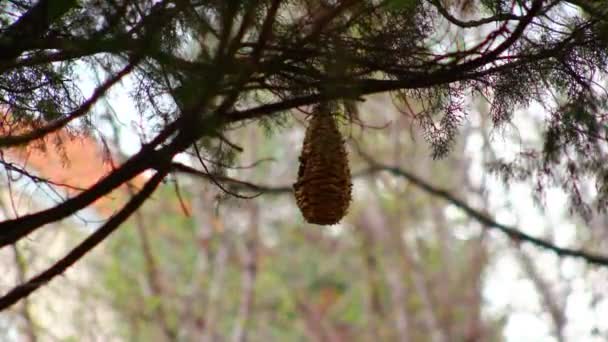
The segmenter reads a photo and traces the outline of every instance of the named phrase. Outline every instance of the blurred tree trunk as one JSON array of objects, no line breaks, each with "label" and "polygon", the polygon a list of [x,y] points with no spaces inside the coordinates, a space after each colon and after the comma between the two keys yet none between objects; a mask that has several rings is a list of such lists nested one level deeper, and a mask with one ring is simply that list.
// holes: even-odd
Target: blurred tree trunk
[{"label": "blurred tree trunk", "polygon": [[[432,293],[427,289],[437,287],[428,285],[425,274],[425,268],[417,261],[415,256],[410,253],[409,250],[418,250],[418,243],[412,248],[411,244],[406,246],[406,242],[401,238],[396,241],[400,241],[401,253],[403,257],[404,264],[408,266],[417,296],[419,297],[422,304],[423,321],[430,336],[431,342],[447,342],[448,340],[444,332],[449,330],[449,326],[441,326],[434,308],[451,308],[450,302],[453,298],[448,298],[448,300],[437,305],[433,302]],[[397,239],[398,235],[393,238]],[[413,252],[417,254],[420,252]]]},{"label": "blurred tree trunk", "polygon": [[[247,333],[249,323],[253,309],[255,290],[255,283],[257,274],[258,262],[257,262],[260,216],[258,204],[256,200],[249,200],[246,205],[248,212],[247,230],[245,234],[244,244],[241,249],[241,262],[242,266],[241,277],[241,298],[232,338],[234,342],[243,342],[247,340]],[[248,146],[258,146],[258,130],[254,129],[249,129]],[[253,166],[256,160],[257,154],[255,149],[248,149],[248,157],[246,163]]]},{"label": "blurred tree trunk", "polygon": [[221,317],[219,315],[221,311],[223,284],[227,263],[229,251],[228,241],[225,231],[218,234],[218,248],[216,253],[214,254],[213,265],[206,295],[206,307],[204,312],[205,326],[201,340],[204,342],[210,342],[217,341],[219,332],[216,329]]},{"label": "blurred tree trunk", "polygon": [[152,249],[146,226],[145,220],[140,210],[135,213],[135,222],[137,234],[141,244],[141,250],[144,258],[146,283],[155,299],[157,303],[154,310],[156,318],[160,324],[160,328],[163,334],[163,339],[170,341],[176,341],[178,338],[177,330],[172,325],[169,320],[166,308],[165,308],[167,300],[163,286],[162,276]]},{"label": "blurred tree trunk", "polygon": [[[410,334],[410,318],[408,312],[408,288],[402,270],[402,263],[396,258],[394,242],[392,238],[385,228],[387,223],[385,219],[376,204],[371,203],[362,214],[358,229],[367,230],[371,233],[373,239],[382,243],[384,252],[382,256],[383,269],[386,282],[390,290],[390,294],[393,314],[393,323],[395,326],[397,336],[392,337],[404,342],[412,341]],[[384,336],[385,339],[389,337]]]},{"label": "blurred tree trunk", "polygon": [[553,327],[553,335],[558,342],[566,342],[565,331],[564,331],[567,324],[567,319],[565,309],[565,300],[569,296],[559,296],[555,294],[551,286],[551,283],[545,279],[534,263],[531,257],[524,251],[520,249],[517,253],[517,257],[523,269],[534,285],[540,296],[542,304],[546,309],[550,316]]},{"label": "blurred tree trunk", "polygon": [[[38,342],[38,334],[36,325],[32,316],[29,297],[25,297],[21,302],[19,310],[19,314],[23,320],[24,324],[22,330],[26,342]],[[24,283],[27,279],[27,261],[19,249],[16,243],[11,246],[13,254],[15,269],[16,269],[17,283]],[[0,199],[0,211],[3,217],[9,218],[13,216],[9,211],[5,204],[3,199]]]},{"label": "blurred tree trunk", "polygon": [[[25,323],[23,330],[26,341],[30,342],[34,342],[38,341],[38,337],[36,325],[32,317],[30,306],[30,302],[28,298],[24,298],[21,304],[20,314],[23,319]],[[19,250],[16,244],[12,246],[17,273],[18,283],[24,283],[27,279],[26,275],[27,273],[27,262],[22,254]],[[1,208],[4,208],[3,204]]]},{"label": "blurred tree trunk", "polygon": [[367,340],[372,341],[377,341],[381,340],[382,334],[382,322],[386,320],[385,309],[382,302],[381,291],[382,283],[380,277],[379,262],[376,254],[377,244],[369,230],[362,227],[355,229],[360,237],[360,248],[364,266],[366,271],[366,279],[368,294],[366,297],[366,314],[368,325],[368,335]]},{"label": "blurred tree trunk", "polygon": [[[200,340],[204,342],[216,340],[216,334],[217,316],[221,299],[222,283],[228,255],[228,248],[222,220],[218,214],[215,207],[217,190],[214,185],[206,183],[196,182],[195,187],[199,188],[193,192],[193,218],[197,232],[197,243],[198,247],[197,260],[195,264],[194,277],[191,284],[190,295],[187,301],[189,306],[200,305],[202,310],[189,309],[190,313],[199,312],[203,316],[195,319],[191,338]],[[207,284],[205,288],[203,284]]]},{"label": "blurred tree trunk", "polygon": [[243,342],[247,340],[247,330],[253,309],[255,289],[255,283],[257,271],[257,259],[259,215],[259,209],[257,203],[250,201],[247,205],[249,213],[249,221],[247,235],[242,252],[242,265],[243,265],[241,277],[241,301],[239,307],[233,334],[233,342]]}]

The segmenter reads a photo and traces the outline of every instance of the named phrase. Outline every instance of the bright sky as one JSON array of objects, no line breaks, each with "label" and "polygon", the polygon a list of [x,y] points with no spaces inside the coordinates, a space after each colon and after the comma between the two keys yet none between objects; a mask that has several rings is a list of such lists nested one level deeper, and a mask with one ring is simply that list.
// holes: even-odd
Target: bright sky
[{"label": "bright sky", "polygon": [[[485,295],[489,305],[489,312],[500,312],[511,309],[515,312],[510,316],[505,331],[506,341],[556,341],[551,335],[552,325],[548,313],[538,314],[544,311],[533,284],[519,267],[513,251],[502,252],[486,282]],[[502,182],[494,177],[488,177],[489,202],[496,220],[501,223],[514,225],[524,232],[539,237],[545,237],[547,233],[552,233],[556,244],[563,247],[575,246],[576,230],[589,228],[576,225],[577,219],[570,216],[568,212],[567,196],[560,189],[548,189],[545,199],[544,216],[532,199],[530,186],[526,184],[510,184],[507,190]],[[603,330],[608,329],[608,300],[602,300],[594,311],[591,307],[591,293],[585,283],[585,279],[581,277],[585,264],[577,260],[558,259],[553,253],[541,251],[537,248],[525,245],[524,249],[533,257],[533,262],[552,286],[551,290],[558,294],[557,299],[566,301],[567,328],[565,333],[567,341],[604,341],[604,338],[593,336],[592,331],[595,324]],[[518,128],[516,140],[528,147],[538,137],[529,113],[544,113],[540,106],[533,106],[526,112],[518,111],[514,119],[514,125]],[[477,166],[472,169],[474,179],[482,179],[483,172],[479,150],[481,136],[472,136],[468,143],[468,154],[476,157]],[[521,150],[521,145],[496,137],[493,144],[499,157],[512,157]],[[560,295],[564,282],[559,281],[560,277],[570,279],[572,288],[569,296]],[[499,233],[493,233],[492,239],[497,240],[496,244],[505,245],[506,237]],[[599,271],[605,276],[605,271]]]}]

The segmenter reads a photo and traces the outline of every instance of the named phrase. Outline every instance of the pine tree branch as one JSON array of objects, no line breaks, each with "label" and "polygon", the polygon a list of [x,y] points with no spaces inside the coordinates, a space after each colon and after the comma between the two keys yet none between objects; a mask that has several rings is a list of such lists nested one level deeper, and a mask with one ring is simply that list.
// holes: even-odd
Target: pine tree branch
[{"label": "pine tree branch", "polygon": [[6,60],[14,58],[18,56],[24,51],[28,41],[39,38],[49,29],[50,25],[61,17],[70,10],[78,5],[78,1],[72,0],[55,1],[53,0],[40,0],[26,12],[15,22],[6,28],[0,36],[0,60]]},{"label": "pine tree branch", "polygon": [[449,13],[448,9],[443,6],[440,1],[436,0],[430,0],[431,3],[443,17],[453,24],[462,28],[475,28],[487,24],[494,23],[500,21],[519,20],[523,17],[517,15],[509,14],[499,14],[484,18],[475,20],[471,20],[465,21],[458,19]]},{"label": "pine tree branch", "polygon": [[[127,32],[121,32],[111,37],[107,36],[104,28],[85,37],[77,36],[51,35],[47,36],[37,35],[30,35],[17,41],[10,40],[11,35],[7,32],[0,36],[0,73],[16,68],[43,64],[61,61],[68,61],[103,53],[116,55],[127,54],[152,57],[167,64],[175,63],[180,66],[180,59],[169,55],[160,49],[151,49],[150,44],[155,40],[150,38],[181,12],[176,8],[166,8],[167,1],[156,3],[147,15],[143,18]],[[13,58],[26,51],[34,51],[39,52],[23,58],[17,59]],[[134,38],[135,33],[139,34]],[[39,53],[43,51],[48,53]],[[1,51],[3,47],[5,51]]]},{"label": "pine tree branch", "polygon": [[34,140],[40,139],[51,133],[55,132],[63,128],[71,122],[89,113],[89,111],[95,104],[102,97],[109,91],[109,89],[119,82],[135,68],[142,58],[138,56],[132,58],[125,67],[116,74],[108,79],[96,89],[88,99],[74,111],[44,126],[28,132],[16,135],[0,136],[0,147],[7,147],[27,144]]},{"label": "pine tree branch", "polygon": [[65,272],[71,266],[106,238],[120,226],[125,221],[147,200],[167,174],[166,167],[165,170],[158,171],[144,186],[141,191],[134,196],[121,210],[114,215],[100,228],[94,233],[82,242],[63,258],[49,268],[28,281],[17,286],[0,298],[0,311],[6,309],[21,299],[26,297],[50,281],[55,277]]},{"label": "pine tree branch", "polygon": [[178,121],[170,125],[151,142],[143,147],[138,153],[97,183],[81,193],[51,208],[17,218],[0,222],[0,248],[15,242],[37,229],[49,223],[61,220],[86,207],[101,197],[107,194],[147,169],[154,168],[171,159],[174,154],[186,148],[190,142],[176,141],[158,150],[154,149],[178,129]]}]

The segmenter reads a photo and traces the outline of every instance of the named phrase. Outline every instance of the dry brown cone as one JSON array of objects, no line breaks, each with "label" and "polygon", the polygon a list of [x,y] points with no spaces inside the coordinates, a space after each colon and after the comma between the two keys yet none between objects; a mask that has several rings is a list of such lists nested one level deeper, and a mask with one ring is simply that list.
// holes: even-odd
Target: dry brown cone
[{"label": "dry brown cone", "polygon": [[306,131],[300,158],[300,164],[297,183],[293,184],[296,201],[306,221],[314,224],[329,225],[338,223],[345,215],[351,200],[351,176],[344,141],[337,127],[334,117],[323,110],[316,110]]}]

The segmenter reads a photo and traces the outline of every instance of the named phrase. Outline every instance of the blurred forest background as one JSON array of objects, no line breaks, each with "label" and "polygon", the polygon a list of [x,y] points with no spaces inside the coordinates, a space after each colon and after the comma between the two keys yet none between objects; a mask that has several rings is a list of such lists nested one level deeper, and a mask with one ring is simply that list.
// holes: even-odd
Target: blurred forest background
[{"label": "blurred forest background", "polygon": [[[407,342],[608,341],[608,258],[608,239],[606,145],[608,139],[605,84],[608,28],[601,1],[444,1],[400,1],[76,1],[0,1],[0,107],[3,111],[0,137],[1,287],[0,341],[403,341]],[[337,225],[324,227],[305,223],[293,197],[292,185],[297,178],[300,151],[312,104],[339,100],[344,112],[338,123],[346,141],[353,178],[353,199],[347,216]],[[146,191],[141,188],[152,173],[161,186],[129,220],[79,262],[72,264],[103,239],[80,248],[105,226],[109,235],[120,223],[116,217]],[[473,15],[478,4],[492,11],[490,19],[457,20],[446,8]],[[353,21],[348,5],[356,2],[361,8]],[[345,64],[344,54],[358,57]]]},{"label": "blurred forest background", "polygon": [[[301,113],[281,126],[269,128],[251,126],[230,131],[230,140],[242,146],[251,146],[233,160],[238,167],[225,169],[224,176],[231,190],[261,195],[253,199],[238,199],[224,192],[208,180],[191,175],[174,176],[122,229],[63,276],[1,315],[0,340],[63,341],[161,341],[170,340],[251,341],[603,341],[608,339],[606,270],[524,244],[519,244],[463,210],[463,204],[487,218],[557,243],[602,250],[608,241],[605,230],[580,228],[577,216],[571,216],[566,196],[560,190],[549,190],[541,200],[546,209],[534,204],[534,190],[524,183],[503,184],[502,179],[483,168],[517,156],[524,149],[538,145],[534,115],[526,112],[515,116],[519,129],[508,127],[497,133],[482,115],[487,105],[481,101],[465,125],[454,151],[446,159],[434,160],[407,110],[396,106],[388,96],[369,97],[360,109],[361,125],[342,123],[354,177],[353,202],[346,218],[339,225],[324,227],[304,223],[290,191],[298,166],[297,158],[307,120]],[[11,287],[48,266],[65,247],[85,236],[94,219],[81,217],[63,227],[35,234],[10,250],[2,250],[3,287]],[[129,145],[128,134],[115,134],[113,152]],[[40,198],[41,189],[22,185],[15,193]],[[72,157],[66,169],[90,162],[90,154],[79,159]],[[590,223],[603,228],[607,218],[598,215]],[[2,204],[7,216],[12,215],[10,200]],[[131,128],[113,123],[116,132]],[[96,207],[111,210],[112,201]],[[193,156],[182,155],[184,165]],[[124,198],[132,191],[124,188]],[[111,197],[119,203],[121,195]]]}]

